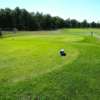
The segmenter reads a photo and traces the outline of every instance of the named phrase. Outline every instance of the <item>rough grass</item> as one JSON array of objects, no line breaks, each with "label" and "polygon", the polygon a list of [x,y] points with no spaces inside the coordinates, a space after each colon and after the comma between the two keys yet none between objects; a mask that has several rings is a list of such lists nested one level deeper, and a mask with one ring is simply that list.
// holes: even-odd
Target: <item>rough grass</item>
[{"label": "rough grass", "polygon": [[[99,79],[100,73],[100,41],[94,37],[92,37],[86,34],[91,32],[91,30],[85,29],[65,29],[63,30],[54,31],[42,32],[23,32],[17,33],[11,37],[11,33],[8,38],[7,36],[9,35],[4,36],[7,38],[4,38],[0,39],[0,100],[99,100],[100,98],[100,77]],[[59,49],[64,48],[67,53],[67,57],[61,57],[59,54]],[[94,31],[99,31],[95,34],[99,34],[100,30],[94,29]]]}]

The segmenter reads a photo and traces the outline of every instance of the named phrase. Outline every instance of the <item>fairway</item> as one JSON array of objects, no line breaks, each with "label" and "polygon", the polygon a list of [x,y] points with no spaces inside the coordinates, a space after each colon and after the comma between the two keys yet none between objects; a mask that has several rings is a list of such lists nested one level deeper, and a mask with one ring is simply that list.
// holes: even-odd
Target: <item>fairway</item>
[{"label": "fairway", "polygon": [[[15,34],[9,33],[3,36],[4,37],[0,39],[0,100],[99,100],[100,98],[100,46],[100,42],[99,38],[100,30],[98,29],[61,29],[63,30],[51,31],[27,32],[19,32]],[[63,48],[67,54],[65,57],[61,57],[59,53],[59,50]],[[94,37],[91,37],[90,32],[92,31],[96,32],[95,33]]]}]

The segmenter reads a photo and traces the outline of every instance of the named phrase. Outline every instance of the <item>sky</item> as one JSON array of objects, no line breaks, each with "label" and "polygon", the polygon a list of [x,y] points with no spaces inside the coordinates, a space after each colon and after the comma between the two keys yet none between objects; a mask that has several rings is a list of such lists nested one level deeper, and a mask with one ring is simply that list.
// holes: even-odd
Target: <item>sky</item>
[{"label": "sky", "polygon": [[0,0],[0,8],[9,8],[14,9],[16,7],[24,8],[30,12],[42,12],[44,14],[51,14],[53,16],[58,16],[65,19],[69,18],[78,20],[79,21],[83,21],[85,19],[89,22],[95,21],[96,22],[100,22],[100,0]]}]

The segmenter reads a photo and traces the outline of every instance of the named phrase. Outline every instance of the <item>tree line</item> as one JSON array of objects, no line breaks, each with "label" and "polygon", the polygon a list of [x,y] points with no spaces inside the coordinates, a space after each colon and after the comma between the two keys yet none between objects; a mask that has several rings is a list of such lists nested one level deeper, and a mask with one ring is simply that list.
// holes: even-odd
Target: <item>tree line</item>
[{"label": "tree line", "polygon": [[22,30],[51,30],[61,28],[91,28],[89,27],[94,28],[100,28],[100,23],[93,22],[89,23],[88,24],[87,20],[85,20],[82,22],[80,22],[74,19],[71,19],[69,18],[65,20],[57,16],[55,17],[50,16],[52,15],[40,13],[39,12],[35,13],[33,12],[29,12],[25,9],[21,9],[18,7],[17,6],[14,10],[10,9],[11,8],[0,9],[0,29],[5,30],[11,30],[17,28],[15,29]]}]

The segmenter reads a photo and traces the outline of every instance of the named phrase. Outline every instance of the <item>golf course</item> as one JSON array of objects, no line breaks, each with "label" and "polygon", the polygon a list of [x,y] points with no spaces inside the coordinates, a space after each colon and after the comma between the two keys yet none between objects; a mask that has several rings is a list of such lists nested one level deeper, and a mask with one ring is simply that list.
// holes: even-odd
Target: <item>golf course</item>
[{"label": "golf course", "polygon": [[[6,32],[0,39],[0,100],[99,100],[100,98],[100,30],[98,29],[90,29],[86,28],[88,29],[63,29],[52,31],[19,31],[15,33],[11,32]],[[59,53],[60,49],[64,49],[66,54],[66,56],[61,56]],[[94,32],[93,36],[91,36],[91,32]]]}]

